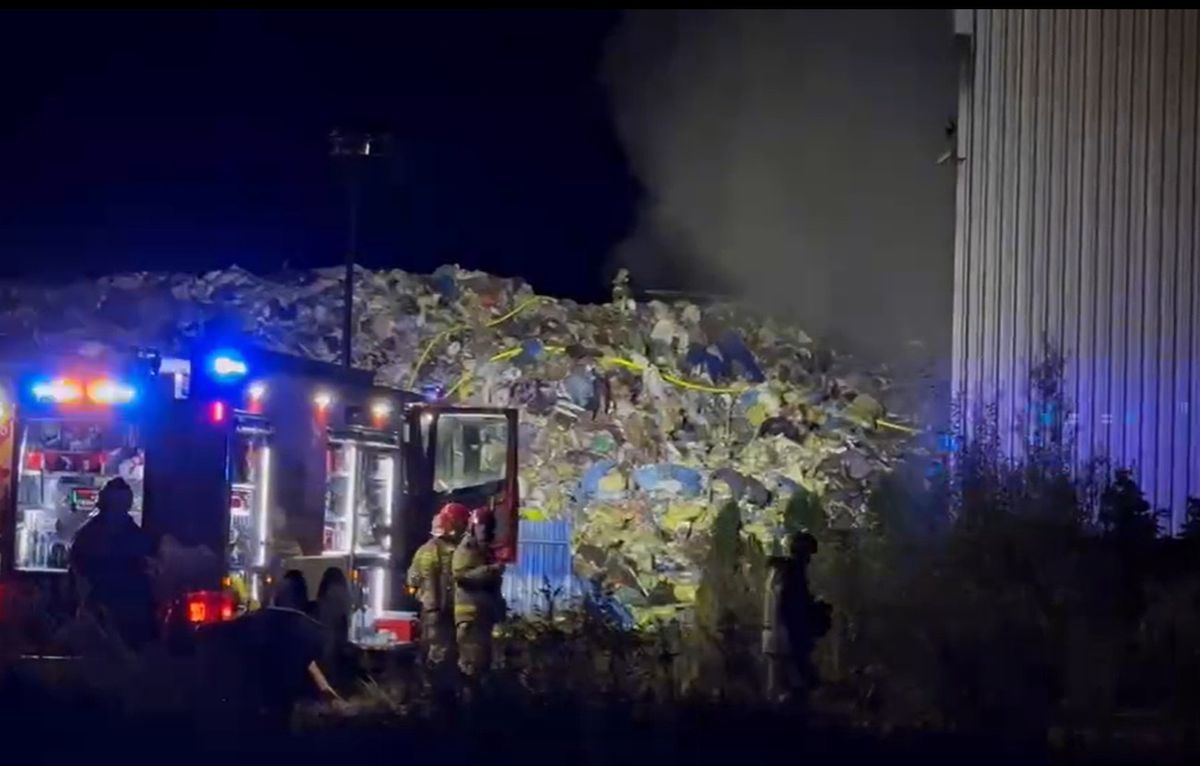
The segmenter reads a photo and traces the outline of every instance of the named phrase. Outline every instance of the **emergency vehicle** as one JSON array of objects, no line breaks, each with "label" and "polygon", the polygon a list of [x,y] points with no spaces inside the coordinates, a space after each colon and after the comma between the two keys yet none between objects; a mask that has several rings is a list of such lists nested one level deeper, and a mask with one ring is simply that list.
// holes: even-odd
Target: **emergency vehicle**
[{"label": "emergency vehicle", "polygon": [[[293,571],[302,575],[308,600],[347,604],[346,625],[352,642],[367,648],[386,648],[411,640],[415,615],[403,582],[413,553],[427,538],[435,510],[452,501],[493,508],[499,521],[495,543],[498,560],[515,561],[517,525],[517,415],[515,410],[444,406],[413,393],[373,385],[371,373],[256,350],[242,357],[221,349],[193,361],[192,368],[213,372],[191,386],[210,420],[228,418],[226,448],[213,450],[209,462],[227,454],[229,482],[219,490],[228,499],[229,571],[236,590],[252,604],[265,603],[284,576]],[[207,540],[227,530],[209,529]],[[211,481],[201,491],[216,492]]]},{"label": "emergency vehicle", "polygon": [[412,640],[413,613],[402,581],[413,551],[426,539],[434,511],[449,500],[493,507],[499,520],[496,547],[500,560],[515,559],[517,523],[517,418],[514,410],[444,406],[415,394],[374,386],[371,373],[267,351],[197,343],[188,358],[161,357],[152,352],[113,353],[85,358],[69,353],[25,354],[19,363],[0,367],[0,466],[12,466],[0,478],[0,587],[29,589],[64,610],[70,603],[65,567],[73,535],[93,511],[101,485],[119,474],[135,489],[134,517],[157,542],[169,536],[181,547],[211,550],[216,563],[172,611],[176,618],[195,625],[224,620],[267,603],[284,575],[299,571],[314,602],[323,597],[346,604],[345,626],[351,641],[368,648],[389,648]]},{"label": "emergency vehicle", "polygon": [[[149,356],[102,353],[74,354],[10,349],[0,362],[0,584],[8,606],[20,589],[28,592],[40,611],[52,614],[70,609],[65,576],[70,545],[75,534],[95,509],[102,485],[120,475],[134,491],[133,518],[140,522],[144,513],[146,438],[144,429],[146,412],[138,406],[139,393],[151,382],[155,360]],[[0,604],[4,615],[12,610]]]}]

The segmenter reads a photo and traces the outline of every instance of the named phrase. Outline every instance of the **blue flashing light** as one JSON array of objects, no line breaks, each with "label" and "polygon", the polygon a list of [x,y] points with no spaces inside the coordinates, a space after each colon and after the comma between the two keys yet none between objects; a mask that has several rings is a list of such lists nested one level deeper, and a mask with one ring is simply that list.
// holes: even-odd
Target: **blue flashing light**
[{"label": "blue flashing light", "polygon": [[421,393],[424,400],[430,403],[435,403],[441,400],[444,396],[444,390],[442,386],[438,384],[424,384],[421,388]]},{"label": "blue flashing light", "polygon": [[66,403],[79,401],[83,395],[83,387],[79,382],[62,378],[34,383],[30,391],[37,402]]},{"label": "blue flashing light", "polygon": [[220,380],[231,380],[247,376],[249,369],[243,357],[235,351],[224,350],[215,353],[210,358],[208,366],[209,370],[213,376]]}]

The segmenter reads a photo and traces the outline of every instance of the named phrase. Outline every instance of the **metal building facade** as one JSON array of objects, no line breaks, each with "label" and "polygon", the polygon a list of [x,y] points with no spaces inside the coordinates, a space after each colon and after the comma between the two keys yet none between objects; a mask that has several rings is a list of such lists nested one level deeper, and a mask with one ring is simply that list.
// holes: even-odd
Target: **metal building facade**
[{"label": "metal building facade", "polygon": [[1200,13],[1193,10],[982,10],[957,12],[955,25],[963,49],[958,126],[958,168],[953,345],[953,386],[969,412],[983,402],[997,405],[1006,450],[1018,451],[1029,416],[1029,371],[1041,357],[1043,337],[1066,355],[1066,384],[1080,463],[1099,455],[1133,468],[1153,505],[1171,509],[1177,530],[1188,496],[1200,496],[1200,250],[1198,131],[1200,127]]}]

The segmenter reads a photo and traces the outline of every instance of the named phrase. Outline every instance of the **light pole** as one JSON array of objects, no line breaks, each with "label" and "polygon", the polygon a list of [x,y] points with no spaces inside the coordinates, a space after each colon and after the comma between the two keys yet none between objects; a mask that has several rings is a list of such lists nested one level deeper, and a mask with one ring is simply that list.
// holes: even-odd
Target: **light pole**
[{"label": "light pole", "polygon": [[390,154],[391,137],[387,135],[375,135],[364,133],[348,133],[335,129],[330,135],[332,157],[337,161],[341,162],[346,173],[349,218],[345,259],[343,329],[342,340],[342,363],[347,368],[352,367],[353,328],[354,267],[357,248],[358,226],[358,209],[361,179],[361,165],[372,158],[385,157]]}]

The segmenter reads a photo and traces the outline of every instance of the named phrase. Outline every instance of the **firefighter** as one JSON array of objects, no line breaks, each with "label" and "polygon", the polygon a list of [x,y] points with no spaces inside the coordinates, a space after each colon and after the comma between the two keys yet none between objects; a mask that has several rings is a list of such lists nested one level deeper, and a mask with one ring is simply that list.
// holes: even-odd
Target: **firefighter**
[{"label": "firefighter", "polygon": [[130,516],[134,494],[124,479],[114,477],[100,491],[97,515],[86,522],[75,535],[70,553],[69,566],[76,582],[82,608],[95,616],[104,627],[117,633],[126,644],[136,650],[153,638],[155,630],[153,589],[148,565],[155,552],[150,538]]},{"label": "firefighter", "polygon": [[785,544],[785,555],[771,557],[769,579],[765,590],[763,650],[767,660],[767,698],[772,703],[785,702],[803,704],[808,691],[816,684],[816,673],[811,661],[811,655],[816,643],[829,629],[829,605],[814,598],[809,588],[807,567],[818,546],[816,539],[806,532],[789,536]]},{"label": "firefighter", "polygon": [[623,313],[629,313],[635,306],[633,293],[629,271],[625,268],[620,268],[617,273],[613,281],[612,296],[613,301]]},{"label": "firefighter", "polygon": [[503,619],[504,606],[501,589],[504,565],[495,561],[491,546],[494,534],[495,518],[488,508],[479,508],[471,512],[469,530],[453,554],[453,572],[456,586],[454,597],[454,617],[459,657],[458,664],[465,681],[468,694],[472,694],[480,679],[490,666],[493,626]]},{"label": "firefighter", "polygon": [[440,671],[452,657],[455,642],[453,602],[454,596],[454,579],[452,567],[455,547],[466,525],[469,513],[461,504],[449,503],[434,517],[430,538],[415,552],[407,577],[407,585],[417,597],[420,607],[421,640],[427,663],[431,671]]}]

